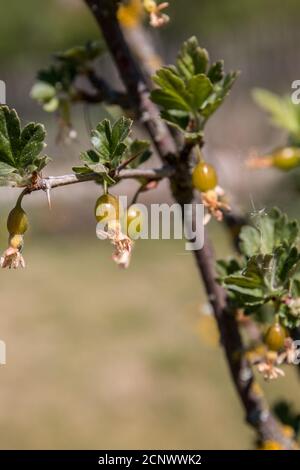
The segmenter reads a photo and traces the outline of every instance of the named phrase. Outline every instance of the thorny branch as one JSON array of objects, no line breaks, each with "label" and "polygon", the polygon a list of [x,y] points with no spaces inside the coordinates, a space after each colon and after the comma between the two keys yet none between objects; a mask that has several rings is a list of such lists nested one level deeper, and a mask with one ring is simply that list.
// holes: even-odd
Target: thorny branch
[{"label": "thorny branch", "polygon": [[[60,176],[56,176],[38,177],[32,186],[27,186],[24,190],[24,194],[42,190],[50,190],[54,188],[70,185],[83,182],[101,180],[101,175],[97,173],[91,173],[83,175],[73,173]],[[145,179],[150,181],[162,179],[166,177],[171,177],[174,172],[173,168],[169,166],[164,166],[160,168],[146,169],[121,169],[120,171],[112,173],[111,176],[117,181],[125,179]]]},{"label": "thorny branch", "polygon": [[[129,98],[126,93],[111,88],[109,84],[103,79],[96,74],[94,70],[91,69],[87,71],[87,76],[92,86],[98,91],[94,94],[89,94],[83,91],[78,90],[78,96],[81,100],[86,101],[92,103],[105,101],[108,105],[118,105],[124,109],[130,108],[130,102]],[[87,97],[87,100],[85,100],[85,93]]]},{"label": "thorny branch", "polygon": [[[172,189],[175,199],[181,204],[193,202],[193,191],[191,185],[189,162],[188,158],[184,161],[178,157],[178,151],[173,138],[167,126],[158,119],[158,111],[156,107],[149,99],[149,93],[147,87],[147,81],[136,62],[125,39],[116,17],[117,3],[110,0],[84,0],[92,12],[99,25],[131,100],[132,105],[149,133],[163,162],[170,162],[170,155],[173,155],[174,174],[170,179]],[[214,258],[207,236],[204,249],[194,252],[196,262],[205,286],[207,294],[212,306],[219,329],[229,368],[238,394],[244,407],[247,421],[255,428],[262,439],[276,441],[286,449],[295,449],[295,443],[289,438],[285,436],[280,425],[270,411],[265,401],[261,390],[254,378],[250,363],[246,359],[243,353],[243,345],[234,314],[228,311],[226,293],[215,281]],[[143,48],[141,42],[138,47]]]}]

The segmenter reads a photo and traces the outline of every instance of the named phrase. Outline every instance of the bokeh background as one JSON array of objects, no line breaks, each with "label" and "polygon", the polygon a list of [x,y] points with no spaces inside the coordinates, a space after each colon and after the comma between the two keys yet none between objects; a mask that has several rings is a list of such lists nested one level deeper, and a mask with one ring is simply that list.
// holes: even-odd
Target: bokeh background
[{"label": "bokeh background", "polygon": [[[111,247],[96,238],[92,207],[100,189],[94,183],[53,190],[51,213],[47,207],[45,194],[37,194],[27,197],[24,205],[30,217],[31,227],[25,246],[26,270],[17,272],[0,271],[0,295],[1,300],[0,337],[7,345],[7,365],[0,367],[0,449],[79,448],[168,448],[247,449],[253,446],[254,433],[243,423],[242,409],[236,398],[218,342],[218,338],[191,255],[185,252],[183,241],[141,241],[136,244],[132,264],[127,272],[120,271],[110,260]],[[242,73],[230,97],[208,126],[205,149],[206,157],[218,167],[222,184],[242,211],[258,209],[276,204],[294,216],[299,213],[299,174],[285,175],[272,171],[248,174],[243,162],[253,147],[262,152],[286,141],[283,133],[271,127],[265,115],[252,101],[252,87],[266,87],[276,92],[290,92],[291,82],[300,78],[298,0],[262,0],[178,0],[170,2],[171,24],[162,31],[151,32],[156,46],[166,62],[172,62],[181,41],[194,34],[214,59],[225,58],[226,69],[240,69]],[[16,108],[24,121],[37,120],[45,123],[48,131],[48,154],[54,157],[46,172],[53,175],[68,172],[78,160],[80,150],[88,146],[89,122],[94,124],[113,111],[99,106],[87,110],[78,105],[74,112],[74,122],[80,141],[69,146],[54,143],[57,130],[54,118],[43,112],[28,96],[38,69],[48,64],[51,52],[98,38],[99,33],[89,12],[81,0],[16,1],[0,0],[0,78],[7,83],[7,103]],[[289,370],[286,378],[264,388],[272,403],[284,396],[296,406],[300,404],[296,374]],[[0,188],[0,236],[1,250],[5,248],[7,235],[5,225],[6,217],[16,198],[16,189]],[[219,257],[229,256],[232,251],[230,238],[225,229],[213,223],[209,229]],[[168,187],[162,183],[155,193],[148,193],[141,201],[170,201]],[[117,77],[107,56],[98,63],[99,71],[118,84]],[[134,184],[125,183],[116,192],[133,194]]]}]

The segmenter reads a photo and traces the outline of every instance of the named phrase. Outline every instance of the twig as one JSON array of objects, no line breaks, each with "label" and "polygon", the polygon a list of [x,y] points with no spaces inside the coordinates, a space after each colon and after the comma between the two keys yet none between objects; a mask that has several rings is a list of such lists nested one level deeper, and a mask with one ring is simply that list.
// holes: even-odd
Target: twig
[{"label": "twig", "polygon": [[[119,91],[113,89],[105,80],[98,76],[94,70],[91,69],[87,71],[87,77],[92,85],[97,91],[96,95],[81,94],[81,98],[85,101],[90,102],[105,102],[111,105],[118,105],[125,109],[130,108],[130,100],[126,93]],[[97,101],[89,101],[89,99],[94,99]]]},{"label": "twig", "polygon": [[[55,188],[79,183],[83,182],[99,180],[102,176],[100,174],[96,173],[83,174],[83,175],[73,173],[59,176],[51,176],[39,178],[34,185],[27,187],[23,190],[24,195],[36,191],[43,190],[47,190]],[[115,175],[111,173],[115,180],[119,181],[125,179],[137,179],[158,180],[172,176],[174,169],[168,166],[165,166],[160,168],[146,169],[124,169],[120,171]]]},{"label": "twig", "polygon": [[[215,281],[214,260],[209,243],[206,238],[204,249],[194,251],[196,262],[204,283],[208,297],[212,305],[221,336],[221,340],[226,354],[227,360],[236,389],[245,409],[247,420],[258,432],[262,440],[274,440],[280,443],[286,449],[294,449],[294,442],[284,435],[279,424],[269,410],[266,404],[258,386],[255,382],[251,368],[243,353],[243,346],[235,318],[228,310],[226,294],[222,288]],[[108,47],[115,62],[133,105],[153,140],[162,161],[169,161],[169,155],[178,153],[173,139],[167,127],[158,119],[158,111],[156,107],[149,99],[149,94],[147,88],[147,82],[135,61],[126,42],[116,17],[116,3],[109,0],[85,0],[99,24]],[[180,204],[193,202],[193,196],[188,159],[181,161],[176,160],[175,173],[171,178],[171,184],[174,196]]]}]

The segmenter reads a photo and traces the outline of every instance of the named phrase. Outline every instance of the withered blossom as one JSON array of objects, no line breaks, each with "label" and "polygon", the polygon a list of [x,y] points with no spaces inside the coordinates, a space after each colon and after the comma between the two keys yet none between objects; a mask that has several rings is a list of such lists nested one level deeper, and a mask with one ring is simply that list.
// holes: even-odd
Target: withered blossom
[{"label": "withered blossom", "polygon": [[100,223],[97,227],[97,236],[102,239],[108,239],[114,245],[115,249],[112,255],[112,259],[122,268],[128,268],[130,262],[131,254],[133,247],[133,242],[127,235],[122,232],[121,228],[121,224],[117,221],[107,223],[104,228]]},{"label": "withered blossom", "polygon": [[206,225],[210,221],[211,217],[215,217],[217,221],[223,221],[223,211],[228,211],[231,209],[228,203],[225,198],[225,191],[220,186],[216,186],[213,190],[211,190],[201,193],[203,203],[206,208],[208,212],[205,217],[204,222]]}]

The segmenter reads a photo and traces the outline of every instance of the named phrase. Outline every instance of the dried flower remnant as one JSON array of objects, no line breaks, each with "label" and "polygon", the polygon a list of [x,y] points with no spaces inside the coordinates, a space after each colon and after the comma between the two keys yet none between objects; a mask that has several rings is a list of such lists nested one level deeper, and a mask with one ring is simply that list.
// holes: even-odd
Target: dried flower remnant
[{"label": "dried flower remnant", "polygon": [[162,12],[164,10],[169,6],[169,2],[165,2],[158,4],[153,0],[144,0],[144,6],[145,10],[149,13],[150,17],[150,25],[155,28],[158,28],[168,23],[170,19],[168,15]]},{"label": "dried flower remnant", "polygon": [[295,364],[298,362],[299,358],[299,350],[296,345],[292,338],[289,337],[285,339],[284,350],[285,348],[284,352],[281,353],[278,358],[278,363],[280,364],[284,363],[291,364]]},{"label": "dried flower remnant", "polygon": [[229,211],[231,210],[230,206],[226,200],[225,196],[225,192],[220,186],[216,186],[213,190],[211,190],[201,193],[202,199],[204,205],[208,211],[208,213],[205,217],[205,225],[210,221],[211,217],[215,217],[217,221],[223,221],[223,211]]},{"label": "dried flower remnant", "polygon": [[98,237],[102,239],[106,239],[111,241],[115,248],[113,253],[112,258],[120,267],[124,268],[128,268],[130,262],[131,254],[133,247],[133,241],[126,235],[122,231],[120,222],[115,220],[108,222],[103,228],[103,224],[98,224],[96,232]]},{"label": "dried flower remnant", "polygon": [[13,235],[15,236],[10,236],[9,241],[9,247],[5,251],[2,256],[0,260],[0,264],[1,268],[7,268],[5,267],[16,269],[20,267],[25,268],[25,262],[23,257],[21,253],[23,246],[23,235]]},{"label": "dried flower remnant", "polygon": [[257,365],[258,372],[262,374],[265,380],[270,381],[268,380],[273,380],[285,375],[284,371],[278,367],[277,368],[278,363],[277,361],[278,357],[277,354],[271,355],[268,354],[265,358],[260,361]]}]

